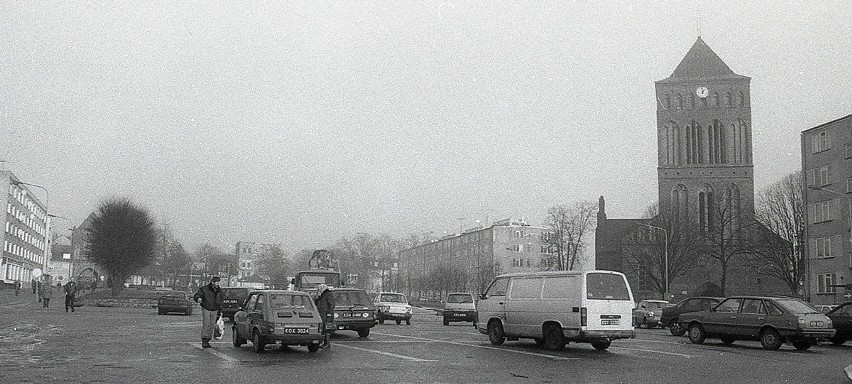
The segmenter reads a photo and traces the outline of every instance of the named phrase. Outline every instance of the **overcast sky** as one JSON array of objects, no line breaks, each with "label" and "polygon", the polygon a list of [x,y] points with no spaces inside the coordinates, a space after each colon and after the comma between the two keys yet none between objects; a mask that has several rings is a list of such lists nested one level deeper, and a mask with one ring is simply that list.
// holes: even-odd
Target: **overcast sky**
[{"label": "overcast sky", "polygon": [[[80,222],[105,198],[125,195],[149,209],[161,222],[166,222],[189,250],[206,241],[229,251],[237,241],[283,243],[288,252],[327,246],[357,232],[398,236],[431,231],[438,236],[491,219],[521,217],[540,225],[549,206],[606,196],[608,217],[639,217],[657,198],[655,81],[669,76],[699,35],[738,74],[750,76],[756,190],[760,189],[801,168],[800,131],[852,113],[852,2],[631,1],[614,6],[607,2],[371,2],[357,1],[313,2],[26,2],[0,1],[0,157],[21,180],[48,188],[50,212]],[[73,225],[58,219],[60,228]]]}]

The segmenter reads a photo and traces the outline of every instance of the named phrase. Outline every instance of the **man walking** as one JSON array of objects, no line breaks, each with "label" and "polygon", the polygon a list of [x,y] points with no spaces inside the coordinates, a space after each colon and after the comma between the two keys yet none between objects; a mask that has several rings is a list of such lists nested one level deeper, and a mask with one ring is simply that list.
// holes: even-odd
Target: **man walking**
[{"label": "man walking", "polygon": [[41,289],[41,295],[43,306],[43,308],[49,308],[49,304],[50,300],[53,295],[53,288],[50,283],[46,283]]},{"label": "man walking", "polygon": [[202,312],[202,317],[203,321],[201,334],[202,348],[210,348],[209,340],[213,337],[216,325],[217,317],[220,311],[223,300],[223,295],[219,286],[220,277],[213,277],[208,285],[200,287],[193,297],[194,301],[200,304]]},{"label": "man walking", "polygon": [[70,279],[68,283],[64,286],[65,298],[65,310],[67,313],[70,307],[71,312],[75,312],[74,304],[77,287],[73,279]]},{"label": "man walking", "polygon": [[14,285],[15,287],[15,295],[18,296],[20,292],[21,288],[22,285],[20,281],[16,281]]}]

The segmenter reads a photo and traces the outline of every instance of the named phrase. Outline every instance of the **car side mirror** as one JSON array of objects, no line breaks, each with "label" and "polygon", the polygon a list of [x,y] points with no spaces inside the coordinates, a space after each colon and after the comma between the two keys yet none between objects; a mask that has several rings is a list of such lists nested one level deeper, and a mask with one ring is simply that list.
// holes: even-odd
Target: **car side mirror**
[{"label": "car side mirror", "polygon": [[480,294],[479,296],[481,300],[483,299],[487,299],[487,297],[485,293]]}]

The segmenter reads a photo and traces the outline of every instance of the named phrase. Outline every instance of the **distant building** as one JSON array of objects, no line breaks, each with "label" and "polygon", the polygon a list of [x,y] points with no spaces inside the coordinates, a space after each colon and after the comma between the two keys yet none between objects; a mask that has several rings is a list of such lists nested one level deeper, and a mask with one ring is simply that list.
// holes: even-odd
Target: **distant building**
[{"label": "distant building", "polygon": [[82,286],[91,286],[92,282],[97,282],[98,286],[102,286],[105,282],[106,277],[100,267],[90,260],[88,251],[89,247],[88,237],[88,233],[91,223],[95,216],[95,212],[91,212],[87,217],[80,225],[72,228],[71,249],[71,257],[70,262],[72,274],[76,282]]},{"label": "distant building", "polygon": [[238,261],[238,265],[239,271],[236,279],[240,280],[257,275],[258,271],[258,260],[265,251],[270,248],[276,246],[281,248],[281,244],[267,244],[241,241],[236,243],[235,251]]},{"label": "distant building", "polygon": [[812,304],[835,304],[852,299],[852,290],[841,287],[852,283],[852,236],[850,232],[852,224],[852,135],[852,114],[804,131],[801,136],[802,160],[802,173],[806,187],[803,192],[804,201],[806,206],[806,226],[805,231],[808,278],[807,279],[807,294]]},{"label": "distant building", "polygon": [[36,195],[9,170],[0,170],[0,201],[7,211],[2,220],[4,230],[0,235],[3,245],[2,257],[0,257],[0,278],[5,282],[21,281],[24,286],[28,287],[33,279],[33,270],[39,269],[46,273],[49,256],[50,243],[49,238],[49,219],[46,205],[41,202]]},{"label": "distant building", "polygon": [[490,284],[494,276],[503,273],[526,271],[546,270],[549,251],[545,241],[549,232],[547,228],[531,226],[520,220],[504,219],[486,228],[477,227],[469,229],[460,234],[446,236],[436,241],[400,251],[399,259],[398,283],[402,291],[410,297],[436,299],[437,292],[428,287],[428,279],[437,268],[443,267],[448,270],[461,272],[464,276],[463,289],[473,293],[481,293]]}]

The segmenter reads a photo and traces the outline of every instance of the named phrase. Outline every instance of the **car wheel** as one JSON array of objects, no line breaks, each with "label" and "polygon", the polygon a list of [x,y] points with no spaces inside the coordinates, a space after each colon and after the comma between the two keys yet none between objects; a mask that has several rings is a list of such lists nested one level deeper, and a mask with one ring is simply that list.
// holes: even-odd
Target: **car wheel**
[{"label": "car wheel", "polygon": [[253,347],[255,351],[255,352],[260,353],[264,352],[266,344],[262,342],[259,332],[255,330],[253,333],[252,340]]},{"label": "car wheel", "polygon": [[406,324],[406,325],[410,325],[411,323],[411,319],[407,319],[405,320]]},{"label": "car wheel", "polygon": [[188,309],[185,313],[186,316],[188,316],[192,315],[192,310],[190,309]]},{"label": "car wheel", "polygon": [[311,353],[316,353],[320,348],[319,344],[309,344],[308,347],[308,351]]},{"label": "car wheel", "polygon": [[691,324],[688,329],[688,335],[690,342],[696,344],[700,344],[704,342],[706,338],[706,334],[703,328],[700,324]]},{"label": "car wheel", "polygon": [[158,310],[158,315],[164,315],[164,312],[162,310]]},{"label": "car wheel", "polygon": [[798,350],[803,351],[809,349],[812,345],[811,341],[807,338],[801,338],[793,341],[793,346]]},{"label": "car wheel", "polygon": [[677,319],[676,319],[671,322],[670,329],[669,328],[670,332],[673,336],[682,336],[685,334],[686,330],[680,326]]},{"label": "car wheel", "polygon": [[370,332],[370,328],[365,328],[367,329],[361,329],[357,331],[358,335],[363,338],[368,336]]},{"label": "car wheel", "polygon": [[449,324],[449,323],[448,319],[444,318],[443,320],[443,324],[444,326],[448,326]]},{"label": "car wheel", "polygon": [[241,338],[238,333],[235,325],[233,328],[232,326],[232,341],[234,346],[238,348],[242,346],[242,345],[246,343],[246,340]]},{"label": "car wheel", "polygon": [[641,326],[645,328],[649,328],[648,321],[647,323],[647,318],[645,318],[643,317],[641,324]]},{"label": "car wheel", "polygon": [[845,343],[846,339],[843,337],[833,337],[829,339],[832,344],[838,346],[842,345]]},{"label": "car wheel", "polygon": [[544,339],[542,338],[535,338],[533,339],[536,344],[536,345],[541,346],[545,345],[544,344]]},{"label": "car wheel", "polygon": [[782,343],[782,339],[777,331],[771,328],[767,328],[760,335],[760,341],[763,348],[769,350],[775,350],[779,349]]},{"label": "car wheel", "polygon": [[401,320],[397,319],[396,322],[397,325],[400,325],[401,324]]},{"label": "car wheel", "polygon": [[493,345],[499,345],[503,344],[505,340],[505,336],[502,325],[499,321],[495,320],[488,324],[488,328],[487,328],[489,340]]},{"label": "car wheel", "polygon": [[732,344],[735,342],[735,338],[730,336],[721,336],[720,338],[722,343],[728,345]]},{"label": "car wheel", "polygon": [[611,344],[611,340],[607,339],[601,339],[603,340],[598,340],[591,342],[592,346],[597,350],[602,351],[607,349]]},{"label": "car wheel", "polygon": [[554,324],[550,324],[544,328],[544,347],[548,350],[554,351],[561,350],[565,348],[566,342],[562,330],[559,326]]}]

